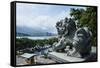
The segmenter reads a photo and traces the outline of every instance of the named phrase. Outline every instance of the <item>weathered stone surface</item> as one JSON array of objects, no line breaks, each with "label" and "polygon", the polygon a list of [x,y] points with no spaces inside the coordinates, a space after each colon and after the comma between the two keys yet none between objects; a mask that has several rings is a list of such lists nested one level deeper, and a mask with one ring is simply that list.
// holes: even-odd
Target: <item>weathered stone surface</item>
[{"label": "weathered stone surface", "polygon": [[77,29],[75,33],[75,35],[73,39],[73,47],[75,47],[75,51],[74,54],[78,52],[82,57],[84,57],[90,54],[91,48],[91,44],[90,39],[91,41],[91,36],[92,36],[90,31],[89,31],[87,27],[84,27]]},{"label": "weathered stone surface", "polygon": [[70,19],[66,18],[65,19],[58,22],[57,22],[56,26],[58,33],[59,37],[58,35],[59,42],[55,45],[55,47],[56,45],[55,50],[59,51],[57,50],[64,50],[66,47],[66,45],[70,45],[71,46],[72,45],[72,41],[76,30],[76,26],[74,21],[73,20],[69,18]]},{"label": "weathered stone surface", "polygon": [[68,56],[79,57],[84,57],[90,54],[91,48],[91,44],[90,40],[91,42],[91,38],[92,34],[91,31],[89,31],[88,27],[86,27],[78,28],[77,30],[75,22],[70,18],[65,18],[65,19],[58,22],[57,22],[56,26],[58,33],[59,37],[58,35],[58,39],[59,39],[57,44],[55,44],[54,50],[58,52],[66,52]]},{"label": "weathered stone surface", "polygon": [[72,62],[82,62],[86,60],[84,58],[80,58],[68,56],[67,55],[66,53],[61,53],[55,52],[51,52],[51,54],[50,52],[48,56],[56,61],[61,63]]}]

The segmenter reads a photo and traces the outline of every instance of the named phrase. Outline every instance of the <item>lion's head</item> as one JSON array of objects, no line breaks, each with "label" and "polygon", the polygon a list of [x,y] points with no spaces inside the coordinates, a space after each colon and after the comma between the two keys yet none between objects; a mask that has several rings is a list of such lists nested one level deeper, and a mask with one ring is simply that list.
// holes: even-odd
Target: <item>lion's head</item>
[{"label": "lion's head", "polygon": [[65,35],[71,34],[72,32],[76,30],[76,25],[74,21],[70,18],[66,18],[56,23],[56,27],[58,32],[58,35],[62,36]]}]

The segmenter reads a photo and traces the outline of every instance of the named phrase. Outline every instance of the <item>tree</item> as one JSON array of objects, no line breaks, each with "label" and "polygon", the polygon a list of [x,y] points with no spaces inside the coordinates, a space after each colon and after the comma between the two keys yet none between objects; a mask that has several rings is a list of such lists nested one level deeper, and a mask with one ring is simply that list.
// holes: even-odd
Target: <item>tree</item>
[{"label": "tree", "polygon": [[78,26],[80,27],[84,27],[85,26],[89,28],[91,30],[92,34],[92,45],[98,45],[96,43],[97,39],[96,41],[97,37],[96,39],[97,33],[96,29],[97,31],[97,8],[95,7],[88,7],[85,9],[76,9],[72,8],[70,14],[73,19],[78,22]]}]

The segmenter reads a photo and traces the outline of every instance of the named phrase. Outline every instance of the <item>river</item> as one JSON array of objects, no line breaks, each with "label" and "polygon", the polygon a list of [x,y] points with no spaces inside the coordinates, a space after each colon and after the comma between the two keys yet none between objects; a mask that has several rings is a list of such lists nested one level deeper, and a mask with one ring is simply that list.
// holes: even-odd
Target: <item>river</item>
[{"label": "river", "polygon": [[31,36],[18,36],[15,38],[26,38],[34,40],[40,40],[53,38],[57,38],[57,36],[33,36],[35,37]]}]

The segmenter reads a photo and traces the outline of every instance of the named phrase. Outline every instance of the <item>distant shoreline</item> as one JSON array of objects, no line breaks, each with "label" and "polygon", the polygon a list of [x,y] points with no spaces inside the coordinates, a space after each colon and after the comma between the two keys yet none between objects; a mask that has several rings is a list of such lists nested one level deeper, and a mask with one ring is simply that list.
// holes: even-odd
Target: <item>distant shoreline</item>
[{"label": "distant shoreline", "polygon": [[16,36],[16,38],[26,38],[34,40],[38,40],[39,39],[40,40],[53,38],[57,38],[57,36]]}]

